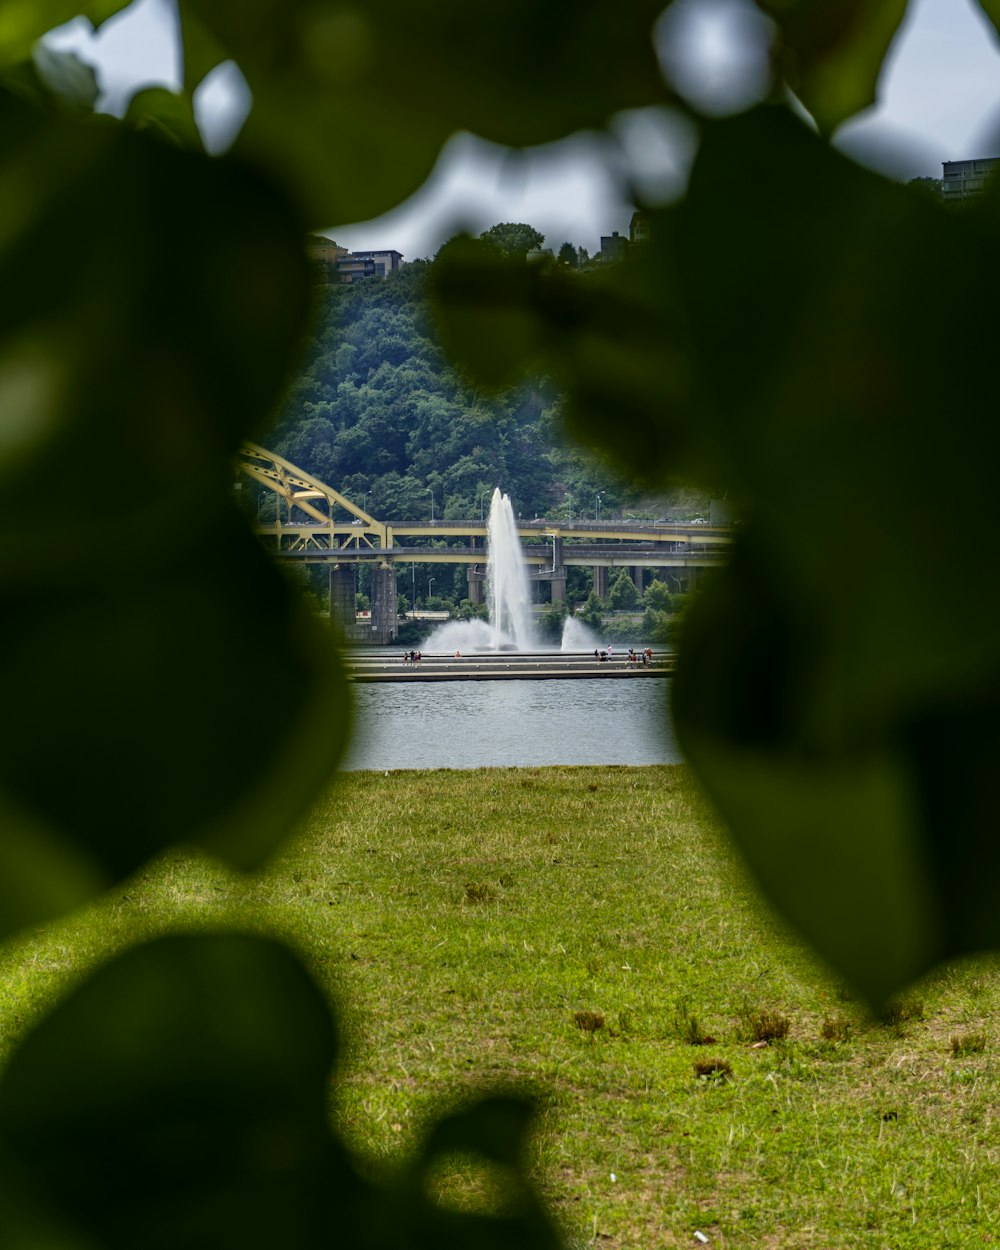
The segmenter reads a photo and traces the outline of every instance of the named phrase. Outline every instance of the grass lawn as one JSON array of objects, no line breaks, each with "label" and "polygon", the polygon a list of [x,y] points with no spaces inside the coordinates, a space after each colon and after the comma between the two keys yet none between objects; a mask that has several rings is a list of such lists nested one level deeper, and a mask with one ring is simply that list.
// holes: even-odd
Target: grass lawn
[{"label": "grass lawn", "polygon": [[[514,1084],[535,1094],[541,1104],[533,1167],[573,1247],[691,1247],[700,1231],[714,1247],[935,1248],[1000,1243],[997,1029],[1000,964],[984,960],[946,967],[899,1002],[892,1020],[873,1023],[760,902],[684,767],[349,773],[319,803],[295,843],[259,878],[237,878],[206,861],[173,852],[107,901],[0,951],[0,1059],[72,980],[118,946],[175,927],[237,925],[277,932],[297,947],[340,1007],[346,1054],[331,1093],[331,1111],[357,1152],[374,1167],[392,1165],[434,1106],[474,1090]],[[483,1179],[458,1164],[439,1184],[449,1202],[481,1202]]]}]

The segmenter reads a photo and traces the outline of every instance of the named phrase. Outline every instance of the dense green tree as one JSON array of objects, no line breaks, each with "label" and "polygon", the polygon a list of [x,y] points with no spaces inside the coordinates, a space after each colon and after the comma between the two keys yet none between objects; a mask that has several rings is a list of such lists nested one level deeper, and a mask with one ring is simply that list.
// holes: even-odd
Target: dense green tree
[{"label": "dense green tree", "polygon": [[579,262],[578,252],[572,243],[567,241],[562,244],[557,255],[557,259],[560,263],[568,266],[572,268],[576,268]]},{"label": "dense green tree", "polygon": [[491,394],[469,387],[435,344],[428,303],[429,265],[415,261],[387,278],[317,289],[317,315],[298,375],[289,388],[268,442],[277,452],[355,500],[382,520],[416,519],[429,511],[428,487],[434,490],[437,516],[455,520],[479,516],[497,484],[510,495],[523,515],[563,515],[592,513],[599,492],[604,511],[637,503],[641,493],[592,454],[564,445],[561,398],[555,388],[538,379]]},{"label": "dense green tree", "polygon": [[544,235],[526,223],[500,223],[481,233],[480,238],[497,251],[504,260],[523,260],[529,251],[540,248],[544,243]]},{"label": "dense green tree", "polygon": [[675,632],[674,620],[667,612],[648,607],[643,614],[641,629],[643,640],[650,644],[672,642]]},{"label": "dense green tree", "polygon": [[666,583],[658,579],[653,579],[648,585],[643,593],[642,600],[645,607],[658,611],[669,611],[671,606],[671,596],[669,588]]},{"label": "dense green tree", "polygon": [[547,604],[537,618],[537,624],[540,636],[547,642],[556,643],[561,640],[563,628],[567,615],[567,609],[565,603],[561,602]]},{"label": "dense green tree", "polygon": [[602,600],[595,592],[591,591],[582,607],[576,613],[576,617],[595,630],[600,630],[603,625],[603,618],[601,614],[603,605]]},{"label": "dense green tree", "polygon": [[627,571],[622,570],[618,575],[609,590],[606,602],[608,607],[612,610],[617,611],[627,610],[635,606],[639,597],[634,583]]}]

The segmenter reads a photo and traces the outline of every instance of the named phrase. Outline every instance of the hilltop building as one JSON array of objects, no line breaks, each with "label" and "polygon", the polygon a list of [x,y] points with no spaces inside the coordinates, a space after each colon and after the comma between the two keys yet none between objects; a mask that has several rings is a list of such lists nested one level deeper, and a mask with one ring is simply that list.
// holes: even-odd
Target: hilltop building
[{"label": "hilltop building", "polygon": [[942,198],[948,202],[973,198],[981,194],[988,178],[1000,165],[1000,158],[977,158],[969,160],[942,162],[943,174],[941,189]]},{"label": "hilltop building", "polygon": [[630,219],[629,232],[630,242],[634,245],[648,242],[650,237],[650,224],[648,214],[640,210],[636,210]]},{"label": "hilltop building", "polygon": [[314,269],[314,281],[320,284],[350,284],[363,278],[384,277],[399,270],[403,259],[402,254],[393,249],[350,252],[324,236],[312,235],[307,237],[307,253]]},{"label": "hilltop building", "polygon": [[601,236],[600,260],[604,263],[616,261],[623,259],[629,246],[629,239],[614,231],[611,236]]}]

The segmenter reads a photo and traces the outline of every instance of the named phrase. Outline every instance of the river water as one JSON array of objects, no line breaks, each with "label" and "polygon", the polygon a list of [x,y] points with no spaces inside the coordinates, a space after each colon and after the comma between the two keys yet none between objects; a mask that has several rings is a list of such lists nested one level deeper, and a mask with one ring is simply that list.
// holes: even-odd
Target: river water
[{"label": "river water", "polygon": [[414,769],[560,765],[638,765],[682,762],[667,711],[671,679],[657,680],[574,680],[363,684],[353,686],[355,706],[354,732],[344,769]]}]

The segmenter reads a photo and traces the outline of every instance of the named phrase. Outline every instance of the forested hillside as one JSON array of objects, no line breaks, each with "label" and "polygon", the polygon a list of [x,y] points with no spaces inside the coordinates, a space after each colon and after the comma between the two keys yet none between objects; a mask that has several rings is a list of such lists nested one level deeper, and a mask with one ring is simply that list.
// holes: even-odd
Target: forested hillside
[{"label": "forested hillside", "polygon": [[386,278],[318,288],[319,313],[298,380],[291,386],[270,439],[271,448],[342,492],[381,519],[415,519],[430,515],[432,501],[437,518],[458,519],[481,515],[496,485],[511,496],[516,512],[524,516],[594,515],[599,502],[602,515],[629,510],[641,516],[665,508],[667,497],[645,498],[589,453],[572,448],[560,433],[560,397],[545,381],[492,394],[467,387],[436,345],[427,304],[427,285],[431,262],[415,261]]}]

